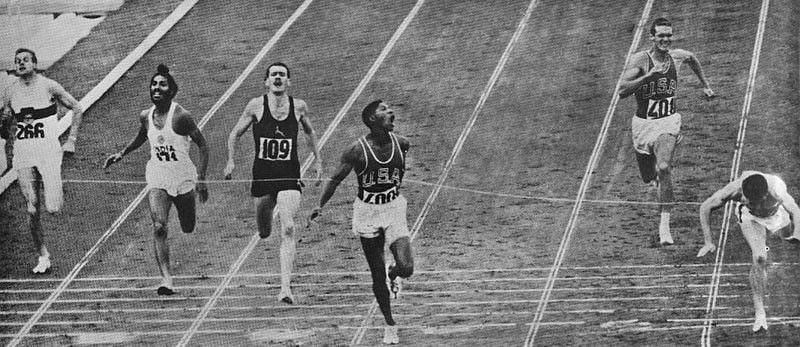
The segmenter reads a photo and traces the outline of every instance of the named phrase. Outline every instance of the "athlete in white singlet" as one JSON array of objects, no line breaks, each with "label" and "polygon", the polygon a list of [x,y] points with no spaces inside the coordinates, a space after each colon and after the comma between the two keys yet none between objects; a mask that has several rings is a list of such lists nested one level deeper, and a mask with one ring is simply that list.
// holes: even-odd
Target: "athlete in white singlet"
[{"label": "athlete in white singlet", "polygon": [[[39,255],[38,262],[33,273],[45,273],[51,265],[49,252],[44,244],[40,218],[40,193],[43,185],[44,204],[48,212],[53,213],[60,211],[63,203],[63,194],[61,174],[62,152],[73,153],[83,111],[78,101],[67,92],[59,83],[39,74],[36,69],[37,61],[35,53],[29,49],[19,48],[15,53],[16,78],[6,90],[3,96],[4,114],[3,118],[4,128],[8,129],[7,137],[13,145],[13,154],[12,167],[17,171],[20,188],[27,201],[27,207],[34,244]],[[70,134],[62,149],[59,139],[58,110],[59,104],[74,112]]]},{"label": "athlete in white singlet", "polygon": [[[406,220],[407,201],[399,189],[404,175],[406,154],[410,147],[409,141],[403,137],[393,134],[395,116],[393,110],[380,99],[367,105],[362,112],[362,120],[370,130],[369,134],[359,139],[346,150],[342,156],[339,166],[327,184],[320,199],[319,206],[312,211],[309,219],[313,220],[319,216],[324,205],[328,202],[343,179],[352,171],[357,171],[359,189],[353,205],[353,219],[352,230],[360,239],[371,273],[374,294],[387,324],[385,329],[383,342],[387,344],[399,343],[398,330],[391,313],[390,294],[395,298],[400,290],[401,278],[407,278],[413,274],[413,258],[409,231]],[[387,244],[394,257],[395,263],[386,269],[384,259],[384,248]],[[389,283],[387,288],[386,277]]]},{"label": "athlete in white singlet", "polygon": [[800,216],[800,209],[792,196],[788,194],[786,185],[780,177],[755,171],[744,171],[741,176],[716,192],[703,202],[699,210],[701,226],[704,238],[704,245],[697,256],[701,257],[717,249],[712,239],[709,221],[712,210],[724,206],[727,201],[736,201],[735,214],[743,235],[751,249],[753,263],[750,272],[750,282],[752,290],[755,313],[754,332],[767,329],[764,299],[767,282],[767,248],[766,244],[767,232],[777,234],[787,241],[800,244],[800,223],[794,223]]},{"label": "athlete in white singlet", "polygon": [[[171,204],[176,208],[183,233],[190,233],[194,230],[196,218],[195,190],[200,201],[205,202],[209,196],[204,182],[208,159],[208,150],[205,139],[188,111],[178,104],[172,101],[178,90],[178,86],[166,66],[160,64],[157,71],[151,79],[150,94],[154,106],[141,112],[139,116],[140,126],[138,133],[121,152],[109,156],[105,162],[104,168],[120,160],[123,156],[139,147],[147,140],[151,148],[151,157],[146,166],[146,178],[149,190],[148,197],[154,229],[154,249],[159,270],[162,276],[162,282],[156,291],[160,295],[170,295],[175,293],[170,272],[169,249],[167,242],[168,231],[167,225]],[[198,168],[193,164],[189,155],[190,141],[197,144],[200,155]]]},{"label": "athlete in white singlet", "polygon": [[674,198],[671,174],[671,168],[674,151],[680,137],[681,115],[677,112],[676,101],[678,78],[678,70],[680,62],[686,62],[696,75],[703,86],[703,92],[708,97],[713,97],[714,93],[706,80],[699,62],[693,53],[683,50],[670,50],[672,42],[673,30],[671,22],[664,18],[658,18],[652,24],[650,29],[652,48],[647,51],[639,52],[632,56],[630,66],[626,68],[620,82],[619,95],[624,98],[635,93],[637,109],[631,123],[633,143],[641,177],[645,183],[654,183],[658,188],[658,196],[660,207],[659,241],[661,245],[674,244],[670,230],[670,215]]}]

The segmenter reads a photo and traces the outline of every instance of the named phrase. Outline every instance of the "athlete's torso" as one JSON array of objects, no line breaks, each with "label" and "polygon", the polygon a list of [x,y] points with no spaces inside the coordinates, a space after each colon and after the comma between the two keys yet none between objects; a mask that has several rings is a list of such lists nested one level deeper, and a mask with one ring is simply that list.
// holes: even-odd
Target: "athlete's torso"
[{"label": "athlete's torso", "polygon": [[58,107],[54,96],[51,91],[55,82],[42,75],[38,75],[27,85],[20,79],[14,80],[8,88],[7,93],[17,128],[15,132],[15,155],[25,156],[30,155],[42,155],[41,151],[58,151],[60,148],[58,128]]},{"label": "athlete's torso", "polygon": [[390,154],[382,153],[380,159],[365,137],[359,138],[359,142],[364,153],[365,161],[365,166],[357,175],[359,187],[358,192],[358,198],[362,201],[374,204],[380,204],[389,202],[395,199],[399,194],[399,187],[402,181],[404,175],[405,167],[404,155],[397,137],[389,132],[391,143],[391,150]]},{"label": "athlete's torso", "polygon": [[167,168],[171,170],[189,171],[194,173],[194,167],[189,155],[190,145],[190,137],[177,134],[173,128],[173,120],[177,104],[173,102],[163,122],[163,126],[159,129],[154,121],[155,105],[151,108],[148,114],[148,121],[149,125],[147,134],[149,143],[151,148],[151,157],[147,167],[152,167]]},{"label": "athlete's torso", "polygon": [[269,109],[267,94],[263,99],[263,111],[260,118],[253,125],[253,133],[255,149],[255,155],[253,167],[254,178],[300,178],[300,168],[297,150],[297,144],[299,125],[295,112],[294,99],[289,96],[289,111],[287,117],[282,120],[275,119]]},{"label": "athlete's torso", "polygon": [[[667,53],[669,68],[664,72],[656,72],[652,76],[648,77],[635,93],[637,104],[636,116],[640,118],[649,119],[656,119],[666,117],[675,113],[676,108],[674,99],[677,88],[677,66],[673,58]],[[646,52],[648,58],[647,63],[647,67],[648,71],[654,67],[653,59],[649,52]]]}]

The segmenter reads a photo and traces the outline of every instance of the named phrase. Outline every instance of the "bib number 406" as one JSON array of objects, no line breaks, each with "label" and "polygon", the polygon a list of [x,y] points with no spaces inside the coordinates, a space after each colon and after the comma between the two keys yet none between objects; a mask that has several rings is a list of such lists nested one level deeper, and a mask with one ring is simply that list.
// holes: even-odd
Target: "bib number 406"
[{"label": "bib number 406", "polygon": [[672,115],[675,111],[674,97],[669,97],[659,100],[649,100],[649,104],[648,108],[647,117],[649,119],[656,119],[666,117]]}]

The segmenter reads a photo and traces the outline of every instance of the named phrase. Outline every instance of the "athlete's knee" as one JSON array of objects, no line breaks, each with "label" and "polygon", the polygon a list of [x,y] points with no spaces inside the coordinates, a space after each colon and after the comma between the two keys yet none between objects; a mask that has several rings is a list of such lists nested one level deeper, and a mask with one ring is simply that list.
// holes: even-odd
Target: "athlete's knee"
[{"label": "athlete's knee", "polygon": [[671,166],[669,162],[659,160],[656,165],[656,171],[657,169],[659,175],[662,176],[671,172]]},{"label": "athlete's knee", "polygon": [[271,223],[258,223],[259,237],[263,239],[269,237],[271,234]]},{"label": "athlete's knee", "polygon": [[411,262],[407,262],[405,263],[397,263],[395,266],[394,270],[398,277],[407,278],[411,276],[413,274],[414,270],[413,263]]},{"label": "athlete's knee", "polygon": [[755,255],[753,261],[753,267],[760,268],[766,268],[767,264],[767,259],[766,255]]},{"label": "athlete's knee", "polygon": [[295,234],[296,227],[294,222],[292,221],[288,221],[290,222],[282,222],[281,225],[281,234],[283,238],[293,238]]},{"label": "athlete's knee", "polygon": [[153,224],[153,228],[154,236],[158,238],[166,238],[168,230],[167,225],[165,222],[159,221],[154,221]]}]

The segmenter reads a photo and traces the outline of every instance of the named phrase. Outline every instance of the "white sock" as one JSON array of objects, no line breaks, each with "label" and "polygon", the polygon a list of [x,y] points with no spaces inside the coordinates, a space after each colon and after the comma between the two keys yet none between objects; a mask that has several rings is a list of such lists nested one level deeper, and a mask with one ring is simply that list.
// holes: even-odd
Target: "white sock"
[{"label": "white sock", "polygon": [[667,230],[669,229],[670,221],[670,212],[661,212],[661,225],[660,225],[662,229],[666,228]]}]

